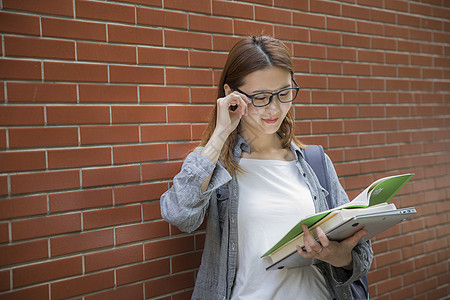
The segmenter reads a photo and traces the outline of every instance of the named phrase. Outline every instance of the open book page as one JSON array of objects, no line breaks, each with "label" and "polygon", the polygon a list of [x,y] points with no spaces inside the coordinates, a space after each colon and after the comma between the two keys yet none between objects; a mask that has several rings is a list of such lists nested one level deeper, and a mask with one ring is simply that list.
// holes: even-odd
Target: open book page
[{"label": "open book page", "polygon": [[308,216],[301,220],[277,243],[265,253],[261,257],[267,256],[303,232],[302,225],[310,227],[328,215],[333,211],[345,208],[362,208],[390,201],[394,196],[415,174],[408,174],[398,175],[385,177],[375,181],[356,197],[352,201],[332,209]]}]

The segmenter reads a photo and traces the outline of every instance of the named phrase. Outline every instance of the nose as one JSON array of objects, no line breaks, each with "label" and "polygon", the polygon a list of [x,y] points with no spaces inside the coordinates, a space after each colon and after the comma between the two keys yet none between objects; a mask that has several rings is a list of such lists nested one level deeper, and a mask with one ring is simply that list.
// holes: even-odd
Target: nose
[{"label": "nose", "polygon": [[270,98],[270,102],[268,106],[266,107],[267,109],[276,111],[280,110],[280,105],[281,103],[276,95],[272,95]]}]

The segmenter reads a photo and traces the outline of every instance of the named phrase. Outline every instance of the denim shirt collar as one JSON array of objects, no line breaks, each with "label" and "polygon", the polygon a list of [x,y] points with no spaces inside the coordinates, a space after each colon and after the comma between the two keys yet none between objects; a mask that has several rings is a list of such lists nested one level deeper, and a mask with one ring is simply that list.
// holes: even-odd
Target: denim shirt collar
[{"label": "denim shirt collar", "polygon": [[[233,150],[233,154],[236,161],[237,162],[239,163],[243,151],[250,153],[251,152],[250,147],[246,140],[239,134],[237,134],[237,138],[235,146]],[[293,153],[294,154],[297,161],[299,161],[301,156],[302,159],[304,159],[304,150],[302,149],[296,144],[292,141],[291,142],[290,148]]]}]

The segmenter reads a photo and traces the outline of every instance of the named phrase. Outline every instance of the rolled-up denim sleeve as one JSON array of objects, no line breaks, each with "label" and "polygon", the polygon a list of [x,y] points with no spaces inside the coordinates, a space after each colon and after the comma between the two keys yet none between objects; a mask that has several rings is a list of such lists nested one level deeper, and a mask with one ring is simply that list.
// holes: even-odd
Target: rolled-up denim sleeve
[{"label": "rolled-up denim sleeve", "polygon": [[[179,173],[173,179],[173,186],[161,196],[160,203],[162,217],[169,223],[177,227],[182,231],[187,232],[192,232],[198,228],[202,223],[213,191],[230,180],[232,176],[219,164],[214,164],[201,153],[202,148],[198,147],[186,157],[186,158]],[[203,194],[201,191],[201,186],[203,182],[212,172],[213,174],[207,189]]]}]

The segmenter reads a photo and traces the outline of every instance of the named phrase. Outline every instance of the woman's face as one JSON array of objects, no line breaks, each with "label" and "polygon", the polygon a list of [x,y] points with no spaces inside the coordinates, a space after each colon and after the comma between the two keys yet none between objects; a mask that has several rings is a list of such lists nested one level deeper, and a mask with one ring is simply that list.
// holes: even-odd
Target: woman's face
[{"label": "woman's face", "polygon": [[[275,95],[269,105],[262,107],[256,107],[250,103],[248,106],[248,115],[242,117],[240,124],[240,131],[244,133],[247,137],[251,136],[256,138],[265,135],[275,134],[279,129],[286,115],[291,107],[291,102],[287,103],[281,103]],[[284,88],[292,87],[291,75],[289,71],[278,67],[272,67],[256,71],[246,76],[244,80],[244,84],[238,89],[251,96],[251,95],[262,92],[268,92],[275,93]]]}]

